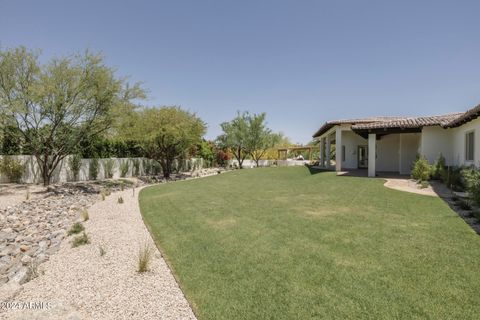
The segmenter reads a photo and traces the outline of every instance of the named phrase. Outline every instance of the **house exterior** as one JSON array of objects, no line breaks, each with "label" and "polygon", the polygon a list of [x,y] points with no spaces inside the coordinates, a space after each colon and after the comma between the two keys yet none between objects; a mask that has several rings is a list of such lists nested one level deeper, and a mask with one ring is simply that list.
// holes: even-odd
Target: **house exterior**
[{"label": "house exterior", "polygon": [[[432,164],[437,160],[440,154],[444,156],[448,166],[480,166],[480,104],[474,108],[465,112],[425,117],[377,117],[358,119],[346,119],[326,122],[313,136],[315,140],[320,142],[320,167],[338,171],[346,171],[356,169],[368,169],[368,176],[373,177],[379,172],[393,172],[401,174],[410,174],[413,163],[418,155],[424,157]],[[335,163],[330,158],[331,145],[335,145]]]}]

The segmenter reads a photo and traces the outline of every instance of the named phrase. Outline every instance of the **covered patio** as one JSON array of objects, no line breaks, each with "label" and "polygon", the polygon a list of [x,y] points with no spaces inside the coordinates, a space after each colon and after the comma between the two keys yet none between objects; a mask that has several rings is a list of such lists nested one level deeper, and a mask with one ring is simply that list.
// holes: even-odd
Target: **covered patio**
[{"label": "covered patio", "polygon": [[[332,126],[316,137],[319,141],[320,149],[320,155],[319,164],[320,168],[342,172],[351,172],[356,175],[361,174],[371,177],[377,176],[380,172],[384,175],[410,175],[411,167],[419,151],[421,138],[421,130],[418,128],[406,128],[400,129],[396,128],[374,127],[375,123],[341,123]],[[334,159],[332,159],[332,152],[333,146],[335,146]]]}]

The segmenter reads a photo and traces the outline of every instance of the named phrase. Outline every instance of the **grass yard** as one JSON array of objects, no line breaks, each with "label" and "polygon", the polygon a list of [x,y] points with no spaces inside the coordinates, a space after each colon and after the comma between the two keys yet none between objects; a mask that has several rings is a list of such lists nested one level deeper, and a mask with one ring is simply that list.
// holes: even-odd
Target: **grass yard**
[{"label": "grass yard", "polygon": [[207,178],[155,186],[143,189],[140,195],[141,210],[145,220],[199,319],[414,319],[478,319],[480,315],[480,237],[440,199],[397,191],[385,188],[381,179],[338,177],[333,173],[312,174],[304,167],[240,170]]}]

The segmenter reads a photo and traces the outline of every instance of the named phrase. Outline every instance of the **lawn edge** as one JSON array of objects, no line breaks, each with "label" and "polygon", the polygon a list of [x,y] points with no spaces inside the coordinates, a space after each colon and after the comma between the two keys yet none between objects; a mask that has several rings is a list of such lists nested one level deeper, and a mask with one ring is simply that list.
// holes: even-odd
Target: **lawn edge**
[{"label": "lawn edge", "polygon": [[[152,238],[153,242],[167,265],[178,286],[184,297],[191,309],[197,319],[199,319],[199,315],[197,306],[194,302],[190,300],[186,293],[186,291],[179,278],[174,268],[167,255],[160,244],[153,235],[150,225],[145,221],[143,212],[140,203],[140,196],[142,192],[146,189],[162,185],[162,183],[158,183],[141,189],[138,198],[138,204],[141,218],[143,223],[146,227],[151,238]],[[188,180],[175,181],[175,182],[186,181],[190,181]],[[190,180],[195,180],[194,178]]]}]

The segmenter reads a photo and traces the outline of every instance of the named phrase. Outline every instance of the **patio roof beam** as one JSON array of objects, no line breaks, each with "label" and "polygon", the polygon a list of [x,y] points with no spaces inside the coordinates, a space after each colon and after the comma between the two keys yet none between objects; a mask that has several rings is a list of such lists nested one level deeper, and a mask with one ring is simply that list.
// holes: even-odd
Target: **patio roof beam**
[{"label": "patio roof beam", "polygon": [[370,133],[371,134],[376,134],[376,139],[378,140],[383,136],[391,134],[413,133],[417,133],[421,132],[422,128],[376,128],[374,129],[352,129],[356,134],[360,135],[363,139],[368,139]]}]

